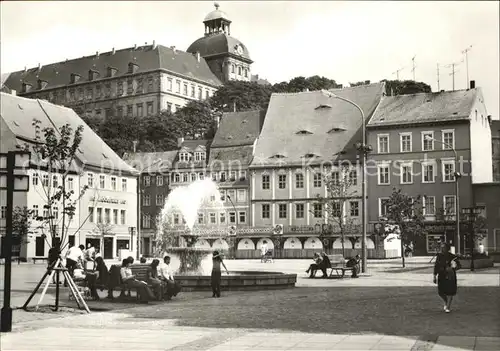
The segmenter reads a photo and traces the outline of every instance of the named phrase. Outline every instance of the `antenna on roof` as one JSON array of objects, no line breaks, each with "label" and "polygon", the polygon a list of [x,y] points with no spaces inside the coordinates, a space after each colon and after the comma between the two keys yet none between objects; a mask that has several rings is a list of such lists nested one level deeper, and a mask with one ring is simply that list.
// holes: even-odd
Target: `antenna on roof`
[{"label": "antenna on roof", "polygon": [[438,93],[440,90],[440,80],[439,67],[439,63],[437,63],[437,81]]},{"label": "antenna on roof", "polygon": [[452,76],[452,91],[455,91],[455,75],[458,71],[455,69],[455,65],[456,66],[463,62],[463,59],[462,61],[453,63],[446,66],[447,68],[451,67],[452,70],[450,74],[448,75]]},{"label": "antenna on roof", "polygon": [[397,79],[399,82],[399,72],[403,70],[405,68],[403,67],[399,69],[392,73],[393,75],[396,74]]},{"label": "antenna on roof", "polygon": [[416,55],[414,55],[414,57],[412,59],[412,67],[413,81],[415,81],[415,70],[416,66],[415,65],[415,61]]},{"label": "antenna on roof", "polygon": [[466,84],[466,90],[469,86],[469,79],[468,62],[468,52],[471,50],[472,46],[471,44],[470,46],[463,50],[462,53],[463,54],[465,55],[466,69],[466,75],[467,79]]}]

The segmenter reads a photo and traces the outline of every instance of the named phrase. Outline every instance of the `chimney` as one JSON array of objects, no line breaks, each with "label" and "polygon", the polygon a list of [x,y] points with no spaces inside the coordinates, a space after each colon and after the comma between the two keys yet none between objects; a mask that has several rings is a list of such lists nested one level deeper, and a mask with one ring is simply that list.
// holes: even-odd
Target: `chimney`
[{"label": "chimney", "polygon": [[171,48],[174,54],[176,54],[176,46],[171,46]]},{"label": "chimney", "polygon": [[24,67],[24,72],[27,72],[27,66]]},{"label": "chimney", "polygon": [[96,58],[99,58],[99,51],[96,51]]},{"label": "chimney", "polygon": [[198,64],[200,61],[201,57],[200,52],[196,52],[196,57]]},{"label": "chimney", "polygon": [[[40,65],[42,64],[38,63],[38,70],[40,70],[42,66]],[[472,83],[472,82],[471,81],[471,83]]]},{"label": "chimney", "polygon": [[17,95],[17,91],[13,89],[11,91],[11,95],[17,96],[15,95]]},{"label": "chimney", "polygon": [[182,145],[184,141],[184,137],[181,137],[177,138],[177,145],[179,149]]},{"label": "chimney", "polygon": [[152,48],[154,51],[157,47],[155,40],[153,40],[152,47]]},{"label": "chimney", "polygon": [[488,115],[487,118],[490,125],[492,124],[492,116],[490,115]]},{"label": "chimney", "polygon": [[470,89],[475,89],[475,80],[471,80],[470,83]]},{"label": "chimney", "polygon": [[134,50],[137,50],[137,44],[134,44]]},{"label": "chimney", "polygon": [[112,55],[115,55],[115,49],[113,46],[112,51]]}]

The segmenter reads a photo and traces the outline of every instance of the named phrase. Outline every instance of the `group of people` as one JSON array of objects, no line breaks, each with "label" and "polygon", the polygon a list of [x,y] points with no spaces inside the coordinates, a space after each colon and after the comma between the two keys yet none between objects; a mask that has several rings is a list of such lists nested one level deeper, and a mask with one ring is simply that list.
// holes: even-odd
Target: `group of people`
[{"label": "group of people", "polygon": [[[308,277],[313,278],[318,270],[321,270],[323,274],[321,278],[328,278],[327,272],[327,268],[331,268],[331,262],[327,254],[324,251],[320,254],[316,252],[313,257],[314,263],[310,265],[306,272],[311,275]],[[346,263],[346,267],[353,267],[352,274],[351,278],[358,278],[360,258],[359,254],[354,257],[355,258],[350,258]]]}]

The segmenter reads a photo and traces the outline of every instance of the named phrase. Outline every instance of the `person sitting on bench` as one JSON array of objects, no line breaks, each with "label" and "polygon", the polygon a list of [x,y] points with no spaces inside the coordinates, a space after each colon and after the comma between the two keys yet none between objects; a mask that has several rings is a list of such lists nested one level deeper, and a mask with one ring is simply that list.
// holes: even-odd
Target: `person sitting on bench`
[{"label": "person sitting on bench", "polygon": [[349,259],[346,264],[346,267],[353,267],[352,274],[351,278],[356,278],[360,277],[358,275],[360,268],[359,264],[360,262],[360,255],[358,254],[353,258]]},{"label": "person sitting on bench", "polygon": [[328,277],[326,269],[331,267],[331,263],[330,260],[325,252],[324,251],[321,255],[322,260],[321,261],[319,264],[319,267],[323,274],[322,278],[326,278]]},{"label": "person sitting on bench", "polygon": [[180,292],[181,288],[179,283],[175,282],[173,275],[170,269],[170,257],[165,255],[164,259],[164,263],[159,267],[158,272],[158,277],[163,281],[166,286],[166,289],[164,289],[166,299],[169,300],[174,296],[175,296]]},{"label": "person sitting on bench", "polygon": [[[95,270],[91,272],[87,272],[86,278],[91,294],[92,298],[96,300],[100,299],[99,295],[98,295],[96,287],[98,286],[103,287],[107,287],[109,278],[109,272],[107,267],[102,257],[97,257],[95,260]],[[102,292],[102,287],[101,290]]]},{"label": "person sitting on bench", "polygon": [[310,276],[308,277],[313,278],[314,276],[316,271],[320,269],[320,265],[322,261],[322,259],[320,255],[316,252],[314,255],[313,259],[315,263],[311,264],[307,270],[306,269],[306,273],[310,273]]},{"label": "person sitting on bench", "polygon": [[163,282],[159,279],[158,274],[158,267],[160,262],[158,259],[154,259],[148,268],[147,276],[148,274],[148,282],[153,288],[158,300],[162,300],[163,298]]},{"label": "person sitting on bench", "polygon": [[155,299],[155,297],[153,293],[148,286],[146,282],[141,281],[137,280],[135,275],[133,275],[130,266],[131,264],[129,259],[123,259],[122,266],[120,270],[120,274],[123,282],[126,285],[130,288],[136,288],[137,292],[142,303],[146,303]]}]

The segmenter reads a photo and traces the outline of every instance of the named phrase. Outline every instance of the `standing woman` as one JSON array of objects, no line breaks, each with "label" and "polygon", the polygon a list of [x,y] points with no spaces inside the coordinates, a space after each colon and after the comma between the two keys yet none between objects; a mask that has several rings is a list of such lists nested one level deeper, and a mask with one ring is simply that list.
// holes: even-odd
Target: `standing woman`
[{"label": "standing woman", "polygon": [[213,263],[213,267],[211,275],[211,284],[213,293],[213,297],[220,297],[221,275],[221,265],[223,266],[227,273],[228,275],[229,273],[223,261],[221,256],[218,251],[214,251],[213,253],[213,257],[212,261]]},{"label": "standing woman", "polygon": [[450,250],[450,244],[445,242],[442,246],[442,252],[437,254],[434,270],[433,281],[438,284],[438,293],[444,302],[444,311],[449,314],[453,298],[457,292],[457,279],[456,270],[460,269],[460,263],[457,256],[449,252]]}]

